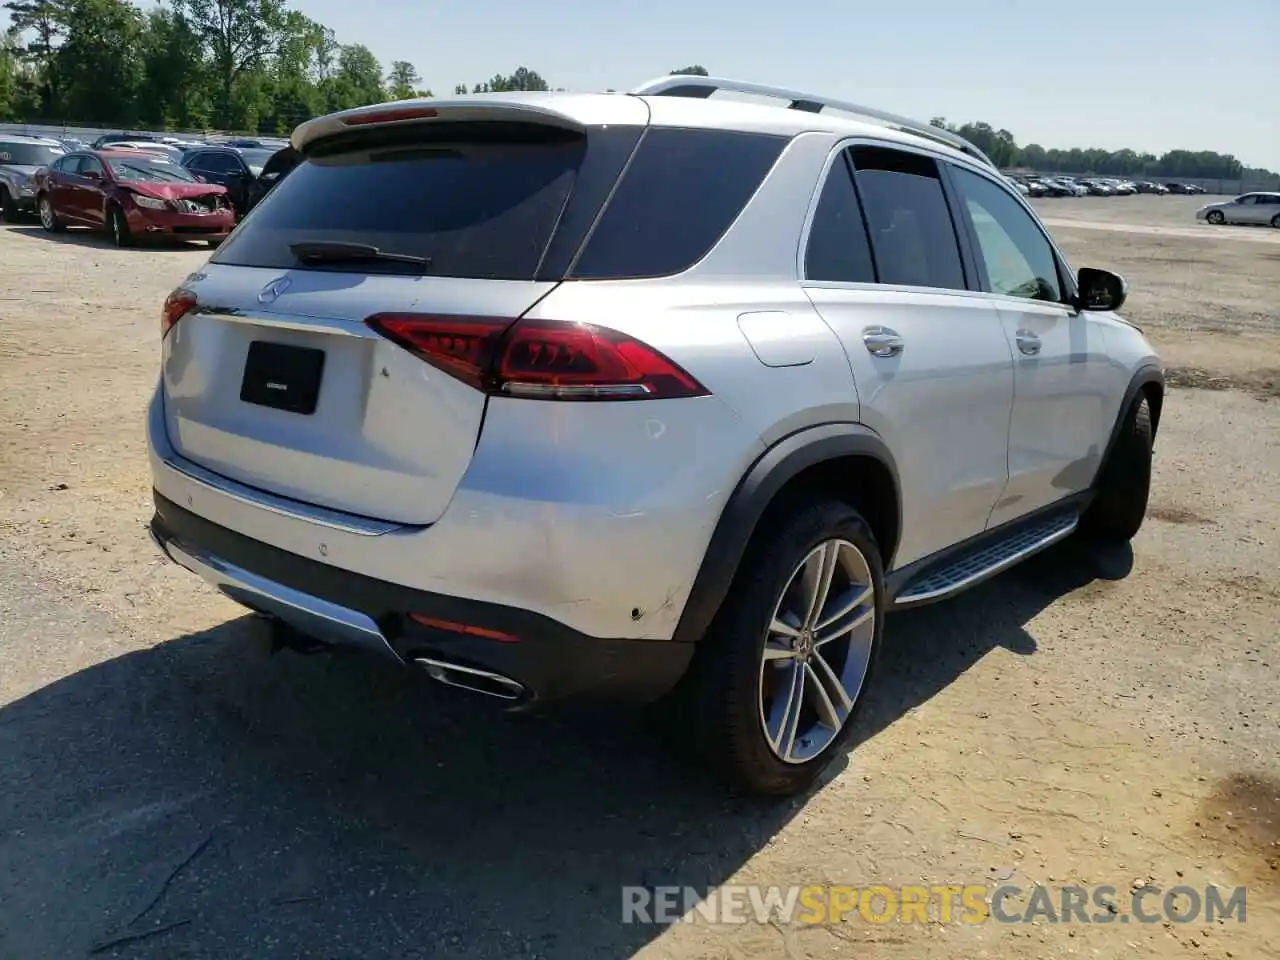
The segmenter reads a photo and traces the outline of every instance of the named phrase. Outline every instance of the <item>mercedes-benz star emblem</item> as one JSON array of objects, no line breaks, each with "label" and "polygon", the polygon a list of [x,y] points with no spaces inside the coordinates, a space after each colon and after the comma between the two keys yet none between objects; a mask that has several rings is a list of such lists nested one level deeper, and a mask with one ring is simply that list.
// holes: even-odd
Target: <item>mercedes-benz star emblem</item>
[{"label": "mercedes-benz star emblem", "polygon": [[257,298],[258,302],[262,304],[268,304],[273,302],[290,287],[291,281],[286,277],[280,277],[270,282],[258,293]]}]

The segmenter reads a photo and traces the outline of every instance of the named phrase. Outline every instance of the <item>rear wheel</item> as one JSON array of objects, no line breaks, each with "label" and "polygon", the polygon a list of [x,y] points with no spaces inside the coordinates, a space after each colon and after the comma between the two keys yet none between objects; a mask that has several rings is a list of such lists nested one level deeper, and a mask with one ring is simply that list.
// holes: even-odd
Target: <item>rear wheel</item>
[{"label": "rear wheel", "polygon": [[42,227],[48,232],[55,233],[65,231],[65,226],[56,213],[50,199],[47,195],[41,195],[38,200],[38,212]]},{"label": "rear wheel", "polygon": [[11,195],[6,187],[0,185],[0,213],[5,221],[12,223],[17,222],[19,216],[17,206]]},{"label": "rear wheel", "polygon": [[1225,215],[1220,211],[1215,210],[1209,212],[1206,216],[1207,221],[1211,224],[1220,225],[1225,222]]},{"label": "rear wheel", "polygon": [[880,642],[883,580],[880,554],[872,532],[860,515],[842,502],[823,499],[804,502],[764,530],[749,553],[712,628],[699,647],[691,678],[692,720],[683,735],[695,738],[700,758],[737,787],[756,794],[791,795],[807,789],[838,752],[849,733]]},{"label": "rear wheel", "polygon": [[117,206],[111,206],[108,215],[108,226],[114,245],[121,248],[132,246],[133,238],[123,211]]},{"label": "rear wheel", "polygon": [[1276,214],[1271,220],[1270,223],[1273,228],[1280,229],[1280,214]]},{"label": "rear wheel", "polygon": [[1132,539],[1142,526],[1148,502],[1151,478],[1154,434],[1149,403],[1144,395],[1139,395],[1127,412],[1115,444],[1098,477],[1094,499],[1081,519],[1080,530],[1087,537],[1099,542],[1123,543]]}]

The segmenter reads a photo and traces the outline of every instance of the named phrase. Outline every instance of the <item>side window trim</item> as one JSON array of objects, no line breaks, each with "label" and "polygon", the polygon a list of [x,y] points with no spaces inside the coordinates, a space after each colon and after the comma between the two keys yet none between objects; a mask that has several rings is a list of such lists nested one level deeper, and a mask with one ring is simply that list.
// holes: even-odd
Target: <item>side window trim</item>
[{"label": "side window trim", "polygon": [[943,192],[959,245],[966,288],[972,292],[986,294],[989,284],[984,265],[978,255],[977,239],[958,189],[952,177],[952,165],[942,158],[935,156]]},{"label": "side window trim", "polygon": [[[1070,308],[1077,292],[1075,282],[1065,257],[1033,209],[1021,195],[987,174],[984,170],[975,166],[963,165],[966,172],[979,176],[998,187],[1015,200],[1030,217],[1033,224],[1052,252],[1058,274],[1059,285],[1063,299],[1059,305]],[[956,212],[964,226],[967,244],[972,252],[978,249],[976,230],[967,209],[953,185],[951,170],[961,165],[949,159],[943,164],[947,172],[948,184],[953,186],[951,195],[956,203]],[[981,258],[975,258],[981,281],[980,292],[990,296],[1002,296],[990,290],[991,282]]]}]

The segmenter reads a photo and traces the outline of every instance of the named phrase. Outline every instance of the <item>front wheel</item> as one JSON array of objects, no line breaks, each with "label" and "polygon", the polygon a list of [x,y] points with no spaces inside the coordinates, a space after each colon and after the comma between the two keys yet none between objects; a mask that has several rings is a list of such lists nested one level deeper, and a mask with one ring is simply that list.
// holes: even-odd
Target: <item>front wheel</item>
[{"label": "front wheel", "polygon": [[849,505],[826,498],[802,502],[764,528],[755,540],[712,627],[700,645],[693,669],[694,718],[685,735],[696,740],[700,757],[735,786],[751,793],[784,797],[808,789],[837,754],[850,731],[879,646],[882,624],[883,572],[879,549],[867,523]]},{"label": "front wheel", "polygon": [[1143,523],[1148,503],[1152,470],[1154,430],[1148,401],[1144,395],[1139,395],[1127,412],[1114,446],[1098,477],[1092,502],[1080,520],[1080,530],[1086,538],[1105,543],[1126,543],[1137,534]]},{"label": "front wheel", "polygon": [[50,199],[47,195],[41,195],[38,201],[38,211],[41,224],[44,230],[51,233],[63,232],[65,226],[57,215]]},{"label": "front wheel", "polygon": [[133,238],[125,216],[122,210],[118,207],[112,206],[109,211],[108,224],[113,243],[119,248],[124,248],[132,245]]},{"label": "front wheel", "polygon": [[1276,214],[1271,220],[1270,223],[1273,228],[1280,229],[1280,214]]},{"label": "front wheel", "polygon": [[1221,225],[1226,221],[1223,212],[1214,210],[1216,211],[1210,211],[1206,216],[1207,221],[1211,224],[1216,225]]},{"label": "front wheel", "polygon": [[6,187],[0,186],[0,214],[2,214],[4,220],[10,223],[16,223],[19,217],[18,209],[16,203]]}]

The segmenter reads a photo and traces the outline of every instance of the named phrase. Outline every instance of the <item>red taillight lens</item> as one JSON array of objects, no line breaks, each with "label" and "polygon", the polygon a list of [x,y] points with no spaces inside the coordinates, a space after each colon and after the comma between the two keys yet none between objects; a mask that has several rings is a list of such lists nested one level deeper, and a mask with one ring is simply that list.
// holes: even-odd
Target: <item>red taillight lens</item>
[{"label": "red taillight lens", "polygon": [[378,314],[365,321],[394,342],[455,377],[486,392],[524,398],[551,400],[631,400],[706,396],[710,392],[685,371],[654,348],[622,333],[590,324],[540,320],[513,321],[506,318]]},{"label": "red taillight lens", "polygon": [[357,126],[416,119],[428,119],[438,117],[438,112],[435,108],[427,107],[409,107],[405,108],[393,108],[342,118],[341,122],[348,126]]},{"label": "red taillight lens", "polygon": [[178,288],[169,294],[162,307],[161,326],[161,338],[163,339],[178,321],[197,306],[198,300],[195,294],[188,290]]}]

